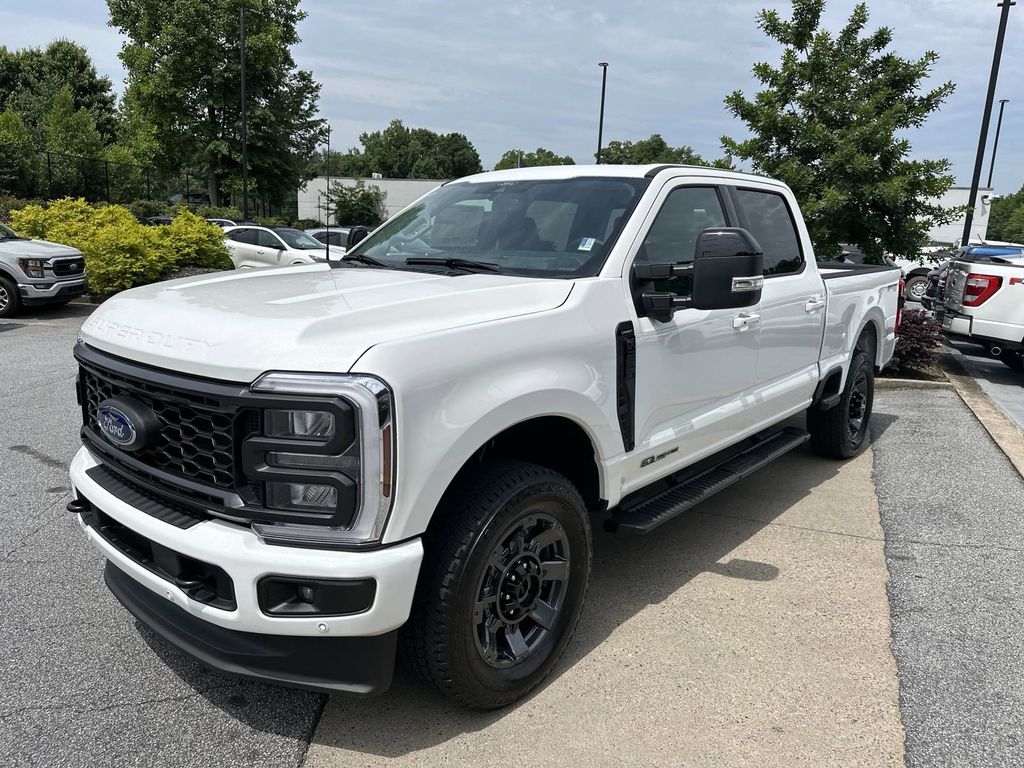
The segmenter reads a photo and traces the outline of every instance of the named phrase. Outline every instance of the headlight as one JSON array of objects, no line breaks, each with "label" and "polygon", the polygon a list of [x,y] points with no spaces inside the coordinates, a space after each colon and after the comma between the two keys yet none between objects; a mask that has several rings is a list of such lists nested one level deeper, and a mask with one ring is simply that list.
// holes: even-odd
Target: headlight
[{"label": "headlight", "polygon": [[335,434],[335,424],[334,415],[328,412],[318,411],[290,410],[267,410],[265,414],[265,433],[268,437],[291,438],[301,438],[326,441],[330,440]]},{"label": "headlight", "polygon": [[[269,510],[284,513],[280,522],[253,522],[253,530],[269,543],[308,546],[340,546],[366,544],[380,539],[393,500],[395,472],[395,438],[393,422],[393,399],[388,386],[376,378],[359,375],[327,374],[268,373],[256,380],[251,387],[252,392],[282,398],[282,407],[264,409],[262,435],[249,438],[243,446],[249,480],[264,481],[264,503]],[[322,409],[313,402],[297,403],[305,396],[325,399]],[[354,513],[344,523],[338,510],[354,508]],[[334,410],[326,404],[334,402]]]},{"label": "headlight", "polygon": [[44,277],[45,259],[29,258],[21,258],[17,260],[23,272],[30,277],[35,278],[40,278]]}]

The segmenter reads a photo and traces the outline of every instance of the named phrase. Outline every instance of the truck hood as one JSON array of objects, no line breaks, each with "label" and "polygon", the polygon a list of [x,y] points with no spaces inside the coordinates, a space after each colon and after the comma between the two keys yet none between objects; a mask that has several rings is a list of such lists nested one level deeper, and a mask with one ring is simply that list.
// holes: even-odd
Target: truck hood
[{"label": "truck hood", "polygon": [[572,281],[483,274],[445,275],[440,274],[318,264],[195,277],[131,289],[105,302],[83,325],[80,339],[97,349],[153,366],[226,381],[249,382],[268,370],[347,372],[368,348],[384,342],[553,309],[564,303],[572,288]]},{"label": "truck hood", "polygon": [[82,255],[78,249],[72,247],[43,240],[9,240],[0,242],[0,254],[7,254],[30,258],[78,257]]}]

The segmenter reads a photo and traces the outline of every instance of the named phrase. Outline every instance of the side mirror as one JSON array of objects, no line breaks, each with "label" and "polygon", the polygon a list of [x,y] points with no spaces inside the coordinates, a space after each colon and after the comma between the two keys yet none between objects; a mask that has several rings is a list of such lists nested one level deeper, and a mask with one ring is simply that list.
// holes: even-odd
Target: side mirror
[{"label": "side mirror", "polygon": [[360,226],[354,226],[349,230],[345,247],[346,251],[351,250],[356,245],[363,240],[370,234],[370,230],[368,227],[359,225]]},{"label": "side mirror", "polygon": [[685,276],[692,276],[692,292],[687,295],[666,292],[642,291],[639,298],[642,314],[660,322],[668,322],[678,309],[693,308],[706,310],[749,307],[759,302],[763,283],[763,252],[751,234],[741,228],[710,228],[701,232],[697,239],[693,264],[634,264],[633,275],[638,283],[675,280]]}]

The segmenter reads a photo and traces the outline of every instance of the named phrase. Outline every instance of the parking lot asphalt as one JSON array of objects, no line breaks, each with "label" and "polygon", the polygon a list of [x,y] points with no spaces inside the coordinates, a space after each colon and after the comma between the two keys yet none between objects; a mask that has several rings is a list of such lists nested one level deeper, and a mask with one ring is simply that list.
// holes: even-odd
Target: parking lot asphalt
[{"label": "parking lot asphalt", "polygon": [[65,506],[70,490],[66,468],[78,446],[72,344],[89,307],[72,305],[0,325],[0,572],[5,600],[0,616],[0,753],[3,766],[271,766],[430,765],[452,764],[764,766],[808,765],[1017,766],[1024,764],[1021,603],[1024,584],[1023,482],[956,395],[947,389],[878,392],[872,449],[854,461],[839,464],[797,451],[648,537],[621,538],[597,532],[594,578],[581,628],[549,684],[523,703],[497,713],[472,714],[451,706],[400,671],[393,691],[374,699],[331,698],[317,727],[324,698],[297,691],[238,681],[207,670],[135,623],[103,586],[101,557],[91,550]]},{"label": "parking lot asphalt", "polygon": [[1024,372],[1014,371],[999,360],[990,357],[981,346],[950,341],[948,348],[967,373],[976,380],[982,389],[1017,426],[1024,432]]},{"label": "parking lot asphalt", "polygon": [[0,579],[3,589],[0,629],[0,762],[4,766],[111,766],[282,767],[300,764],[324,698],[305,692],[234,680],[207,670],[137,624],[107,591],[102,578],[102,557],[89,546],[72,515],[64,510],[70,495],[68,465],[79,444],[77,433],[81,420],[74,394],[75,368],[71,354],[77,331],[91,307],[75,304],[18,318],[17,324],[0,324]]}]

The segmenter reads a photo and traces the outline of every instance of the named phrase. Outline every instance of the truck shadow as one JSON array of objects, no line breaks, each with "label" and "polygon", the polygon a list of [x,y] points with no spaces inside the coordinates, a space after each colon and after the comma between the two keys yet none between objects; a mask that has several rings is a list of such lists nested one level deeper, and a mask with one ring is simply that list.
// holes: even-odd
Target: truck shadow
[{"label": "truck shadow", "polygon": [[[693,579],[706,573],[753,582],[773,581],[780,573],[777,565],[732,556],[735,551],[810,493],[835,477],[844,463],[818,457],[803,447],[659,529],[656,535],[632,536],[606,533],[595,519],[592,579],[584,611],[574,638],[551,675],[539,690],[573,671],[573,667],[637,614],[685,590]],[[494,724],[518,708],[532,706],[533,695],[507,709],[488,713],[472,712],[450,702],[419,681],[399,664],[391,691],[373,698],[334,696],[327,701],[318,733],[309,735],[313,743],[390,759],[442,744]],[[202,690],[221,676],[195,667],[199,665],[141,627],[144,637],[166,663],[210,701],[256,729],[284,733],[291,729],[267,716],[267,709],[281,695],[294,700],[294,692],[254,683],[241,683],[250,707],[229,707],[217,689]],[[876,439],[898,417],[880,412],[873,419],[873,435]]]}]

